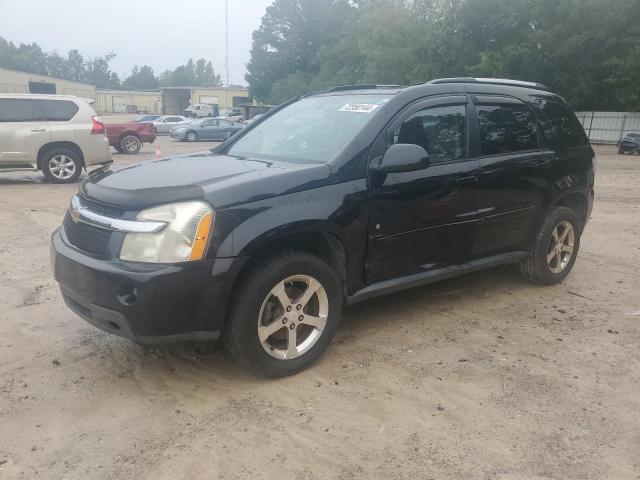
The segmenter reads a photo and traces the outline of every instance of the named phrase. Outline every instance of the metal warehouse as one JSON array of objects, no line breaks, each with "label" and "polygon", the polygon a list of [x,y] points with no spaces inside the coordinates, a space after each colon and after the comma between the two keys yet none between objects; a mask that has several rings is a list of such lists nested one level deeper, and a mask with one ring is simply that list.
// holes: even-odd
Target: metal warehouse
[{"label": "metal warehouse", "polygon": [[227,111],[234,107],[238,107],[246,105],[253,105],[253,101],[250,96],[247,88],[230,88],[218,87],[214,88],[200,87],[167,87],[161,89],[163,114],[181,114],[191,104],[206,104],[216,106],[222,111]]},{"label": "metal warehouse", "polygon": [[96,101],[94,107],[98,113],[137,113],[162,114],[161,94],[161,90],[145,91],[119,90],[114,90],[98,89],[96,93]]},{"label": "metal warehouse", "polygon": [[231,88],[219,87],[169,87],[156,90],[141,91],[110,89],[97,89],[94,85],[46,76],[0,68],[0,93],[23,93],[73,95],[84,98],[95,100],[94,107],[100,114],[118,113],[181,114],[191,104],[208,104],[216,107],[222,112],[227,112],[232,108],[255,104],[250,96],[248,88],[236,87]]},{"label": "metal warehouse", "polygon": [[0,68],[0,93],[22,93],[45,94],[73,95],[79,97],[92,99],[96,99],[96,88],[94,85],[24,72]]}]

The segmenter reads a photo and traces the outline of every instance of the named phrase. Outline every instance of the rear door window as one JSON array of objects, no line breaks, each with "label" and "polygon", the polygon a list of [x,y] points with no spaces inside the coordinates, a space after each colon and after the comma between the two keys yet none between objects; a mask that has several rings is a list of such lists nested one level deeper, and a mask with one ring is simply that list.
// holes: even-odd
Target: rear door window
[{"label": "rear door window", "polygon": [[484,104],[476,105],[482,155],[492,155],[531,150],[538,148],[538,139],[536,122],[533,113],[523,104],[507,103],[509,104]]},{"label": "rear door window", "polygon": [[43,108],[46,117],[48,121],[55,122],[69,121],[75,116],[79,109],[77,105],[73,102],[64,100],[41,100],[41,104]]},{"label": "rear door window", "polygon": [[44,116],[37,100],[27,99],[0,99],[0,122],[27,122],[44,121]]}]

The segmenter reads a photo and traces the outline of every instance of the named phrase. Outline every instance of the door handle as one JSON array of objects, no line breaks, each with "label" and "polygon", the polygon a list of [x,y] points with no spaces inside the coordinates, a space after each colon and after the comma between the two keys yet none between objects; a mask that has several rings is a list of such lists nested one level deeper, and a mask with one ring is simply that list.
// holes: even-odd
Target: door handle
[{"label": "door handle", "polygon": [[31,132],[45,132],[46,130],[46,128],[40,127],[34,127],[36,128],[31,128]]},{"label": "door handle", "polygon": [[456,179],[456,183],[458,184],[473,183],[478,181],[479,179],[477,176],[473,175],[474,176],[459,177]]}]

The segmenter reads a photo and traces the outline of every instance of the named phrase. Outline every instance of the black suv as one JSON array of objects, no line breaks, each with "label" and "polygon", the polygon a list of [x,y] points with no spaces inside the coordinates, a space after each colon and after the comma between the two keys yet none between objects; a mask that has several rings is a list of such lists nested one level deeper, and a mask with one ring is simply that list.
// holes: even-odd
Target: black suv
[{"label": "black suv", "polygon": [[280,106],[211,151],[157,160],[91,175],[73,198],[63,225],[52,236],[52,264],[66,304],[75,312],[100,329],[146,344],[194,340],[211,340],[223,336],[231,352],[244,365],[266,376],[283,376],[303,369],[320,356],[337,329],[343,305],[480,269],[514,263],[526,278],[545,285],[561,282],[572,269],[593,202],[594,154],[578,120],[562,99],[539,84],[495,79],[458,78],[437,80],[413,87],[367,86],[343,87],[298,98]]}]

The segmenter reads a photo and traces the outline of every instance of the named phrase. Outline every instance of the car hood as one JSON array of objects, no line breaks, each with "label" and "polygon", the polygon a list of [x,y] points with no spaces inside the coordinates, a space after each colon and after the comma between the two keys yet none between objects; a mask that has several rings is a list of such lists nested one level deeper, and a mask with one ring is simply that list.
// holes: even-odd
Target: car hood
[{"label": "car hood", "polygon": [[141,163],[115,171],[102,171],[91,175],[80,187],[81,194],[91,199],[130,210],[136,210],[166,203],[202,199],[206,200],[219,209],[235,205],[253,202],[318,187],[324,183],[330,174],[330,168],[326,163],[302,164],[280,161],[270,161],[222,155],[209,152],[173,157]]}]

